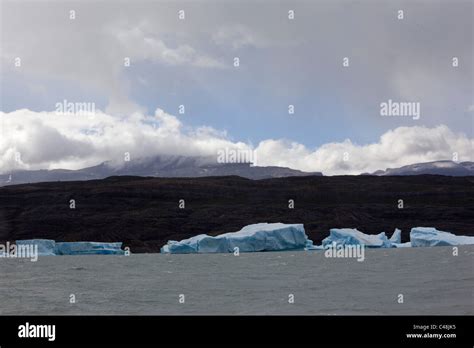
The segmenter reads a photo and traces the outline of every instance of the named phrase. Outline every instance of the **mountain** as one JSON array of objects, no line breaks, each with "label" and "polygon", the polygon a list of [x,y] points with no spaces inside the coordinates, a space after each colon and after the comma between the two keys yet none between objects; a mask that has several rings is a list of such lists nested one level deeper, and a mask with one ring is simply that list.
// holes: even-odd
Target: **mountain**
[{"label": "mountain", "polygon": [[114,165],[110,162],[105,162],[96,166],[75,170],[56,169],[52,170],[24,170],[0,175],[0,186],[27,183],[62,181],[78,181],[100,179],[112,176],[140,176],[163,177],[196,177],[219,176],[239,176],[250,179],[257,179],[276,178],[294,176],[307,176],[312,175],[321,176],[321,172],[304,172],[288,168],[275,166],[261,167],[253,166],[249,163],[216,163],[216,159],[212,157],[164,156],[144,158],[125,162],[121,165]]},{"label": "mountain", "polygon": [[437,161],[407,165],[397,168],[388,168],[385,170],[379,170],[371,174],[363,174],[366,175],[391,176],[422,175],[429,174],[434,175],[457,176],[470,176],[474,175],[474,162],[461,162],[459,163],[448,160],[443,160],[441,161]]},{"label": "mountain", "polygon": [[[0,174],[0,186],[28,183],[64,181],[79,181],[103,179],[112,176],[172,177],[238,176],[253,180],[299,176],[322,176],[322,172],[306,172],[284,167],[273,166],[263,167],[253,166],[249,163],[217,163],[215,157],[189,156],[161,156],[142,158],[116,165],[111,162],[105,162],[98,165],[77,170],[56,169],[52,170],[21,170],[10,173]],[[474,162],[463,162],[459,163],[447,160],[413,164],[397,168],[389,168],[371,173],[364,173],[360,175],[379,176],[393,176],[422,175],[426,174],[452,176],[474,176]]]},{"label": "mountain", "polygon": [[[302,223],[309,238],[319,245],[324,238],[328,236],[330,228],[356,228],[368,234],[377,234],[383,231],[391,235],[395,228],[402,229],[402,241],[408,241],[410,229],[417,226],[427,226],[461,235],[474,236],[474,177],[416,176],[317,176],[292,177],[252,180],[234,176],[191,178],[165,178],[121,176],[98,180],[67,182],[51,182],[8,186],[0,187],[0,244],[19,239],[44,238],[59,241],[83,241],[122,242],[134,252],[157,252],[169,240],[180,240],[201,234],[215,235],[236,231],[247,225],[260,222]],[[404,200],[405,208],[399,209],[397,203],[400,198]],[[75,199],[75,209],[70,209],[70,199]],[[289,208],[289,198],[295,202],[294,209]],[[179,206],[182,199],[185,205]]]}]

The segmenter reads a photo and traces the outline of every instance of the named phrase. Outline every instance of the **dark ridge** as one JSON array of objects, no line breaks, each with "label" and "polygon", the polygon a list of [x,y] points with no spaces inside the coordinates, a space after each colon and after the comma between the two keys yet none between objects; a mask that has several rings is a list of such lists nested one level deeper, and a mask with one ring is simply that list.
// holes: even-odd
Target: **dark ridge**
[{"label": "dark ridge", "polygon": [[[0,187],[0,242],[34,238],[47,238],[59,241],[121,241],[135,252],[155,252],[170,239],[178,240],[203,233],[214,235],[238,230],[246,225],[259,222],[303,223],[309,237],[318,245],[328,234],[330,228],[343,227],[356,228],[366,233],[374,234],[384,231],[390,236],[395,228],[401,228],[403,241],[408,241],[410,227],[427,226],[462,235],[474,235],[474,176],[454,177],[431,175],[413,176],[308,176],[253,180],[232,176],[192,178],[162,178],[127,176],[115,176],[100,180],[38,183]],[[69,209],[69,199],[76,199],[76,210]],[[295,209],[289,209],[287,202],[292,198],[295,202]],[[180,199],[185,199],[185,209],[178,209]],[[404,200],[404,209],[398,209],[398,199]]]}]

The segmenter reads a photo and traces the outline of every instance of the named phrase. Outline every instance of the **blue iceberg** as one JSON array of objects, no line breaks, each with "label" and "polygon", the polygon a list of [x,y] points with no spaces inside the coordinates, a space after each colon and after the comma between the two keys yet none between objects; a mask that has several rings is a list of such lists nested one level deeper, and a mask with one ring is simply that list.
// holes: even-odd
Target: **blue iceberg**
[{"label": "blue iceberg", "polygon": [[125,252],[121,249],[122,243],[120,242],[113,243],[91,242],[61,242],[56,244],[56,254],[59,255],[117,255],[123,255]]},{"label": "blue iceberg", "polygon": [[411,229],[410,236],[411,246],[414,247],[441,246],[452,246],[459,245],[474,244],[474,237],[464,236],[459,236],[448,232],[440,231],[435,228],[429,227],[416,227]]},{"label": "blue iceberg", "polygon": [[312,245],[305,232],[303,224],[263,223],[259,223],[246,226],[239,231],[222,234],[215,237],[203,234],[180,241],[170,241],[160,249],[162,253],[180,254],[181,253],[227,253],[236,251],[243,252],[270,251],[297,250],[303,250]]},{"label": "blue iceberg", "polygon": [[399,236],[397,236],[401,233],[398,229],[394,232],[394,236],[389,240],[384,231],[376,235],[369,235],[352,228],[334,228],[330,230],[330,235],[322,241],[323,248],[332,247],[334,242],[336,246],[355,245],[363,245],[367,247],[376,248],[388,248],[392,247],[392,240],[398,240]]},{"label": "blue iceberg", "polygon": [[306,246],[305,246],[304,250],[308,251],[317,250],[322,250],[324,249],[322,245],[318,246],[314,245],[312,240],[307,239]]},{"label": "blue iceberg", "polygon": [[401,230],[397,228],[396,228],[392,236],[389,240],[392,244],[401,244]]},{"label": "blue iceberg", "polygon": [[112,243],[90,242],[61,242],[57,243],[53,240],[39,239],[33,239],[29,240],[19,240],[15,242],[17,246],[38,246],[38,256],[70,255],[104,255],[108,254],[121,255],[125,254],[125,251],[121,249],[122,243],[120,242]]},{"label": "blue iceberg", "polygon": [[392,243],[392,246],[396,248],[403,248],[412,247],[411,242],[406,242],[404,243]]},{"label": "blue iceberg", "polygon": [[[198,253],[198,246],[200,241],[208,236],[204,234],[196,236],[180,241],[176,241],[172,240],[168,241],[166,245],[161,248],[161,253],[185,254]],[[224,252],[228,252],[227,250]]]},{"label": "blue iceberg", "polygon": [[20,240],[16,241],[16,243],[17,247],[24,246],[37,246],[38,256],[52,256],[56,255],[56,244],[54,240],[40,239],[32,239],[30,240]]}]

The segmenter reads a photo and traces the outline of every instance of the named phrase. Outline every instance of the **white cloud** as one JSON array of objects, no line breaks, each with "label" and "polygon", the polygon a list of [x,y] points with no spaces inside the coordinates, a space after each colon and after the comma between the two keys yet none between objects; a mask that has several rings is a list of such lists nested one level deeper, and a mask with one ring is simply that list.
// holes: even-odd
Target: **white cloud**
[{"label": "white cloud", "polygon": [[[246,144],[227,140],[222,133],[207,127],[197,128],[185,133],[181,121],[176,117],[157,109],[154,115],[145,115],[139,112],[120,118],[98,111],[93,117],[74,115],[59,115],[54,112],[36,112],[23,109],[8,113],[0,112],[0,172],[6,172],[15,169],[51,169],[56,168],[77,169],[93,165],[109,160],[119,163],[123,162],[124,152],[129,152],[132,158],[151,156],[159,154],[178,154],[192,156],[216,155],[218,148],[232,147],[247,148]],[[15,162],[15,152],[20,154],[21,162]]]},{"label": "white cloud", "polygon": [[[0,112],[1,131],[0,144],[0,172],[7,172],[16,169],[50,169],[54,168],[77,169],[97,164],[109,160],[121,163],[125,152],[130,152],[132,159],[160,154],[196,156],[215,156],[219,150],[229,148],[253,150],[251,145],[241,142],[231,141],[225,132],[208,127],[191,128],[187,129],[178,118],[159,109],[152,115],[145,115],[137,112],[120,118],[98,111],[94,117],[66,115],[58,115],[54,112],[37,112],[24,109],[8,113]],[[284,166],[307,171],[322,171],[325,175],[346,174],[356,174],[421,162],[453,158],[453,152],[457,152],[460,161],[472,160],[474,141],[463,134],[456,134],[443,124],[434,128],[418,127],[401,127],[385,132],[375,144],[357,145],[348,140],[324,144],[314,150],[296,142],[269,139],[260,142],[256,148],[258,166],[273,165]],[[21,154],[20,162],[15,162],[15,153]],[[345,152],[348,159],[343,160]]]},{"label": "white cloud", "polygon": [[463,134],[456,134],[444,125],[431,128],[417,126],[409,127],[400,127],[388,131],[381,136],[378,142],[365,145],[358,145],[353,143],[348,139],[342,142],[327,143],[312,151],[301,144],[279,140],[267,140],[260,143],[257,149],[259,165],[267,165],[272,164],[283,165],[308,171],[321,171],[327,175],[350,174],[356,174],[416,163],[448,159],[453,159],[453,153],[457,152],[459,161],[473,161],[474,139],[467,137]]},{"label": "white cloud", "polygon": [[247,27],[240,24],[236,24],[232,25],[227,25],[220,28],[217,32],[213,34],[212,38],[215,44],[222,46],[229,47],[235,50],[245,46],[254,46],[256,47],[264,45],[265,41],[261,36],[257,38],[258,34],[257,32],[251,30]]}]

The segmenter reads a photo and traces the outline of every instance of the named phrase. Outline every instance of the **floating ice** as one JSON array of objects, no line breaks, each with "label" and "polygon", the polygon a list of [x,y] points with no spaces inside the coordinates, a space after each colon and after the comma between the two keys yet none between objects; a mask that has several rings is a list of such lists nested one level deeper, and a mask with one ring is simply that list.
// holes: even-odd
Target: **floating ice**
[{"label": "floating ice", "polygon": [[112,243],[90,242],[61,242],[56,244],[56,253],[59,255],[106,255],[110,254],[119,255],[123,255],[125,252],[121,249],[122,243],[120,242]]},{"label": "floating ice", "polygon": [[22,246],[37,246],[38,256],[52,256],[56,255],[55,250],[56,248],[56,244],[54,240],[40,239],[32,239],[30,240],[20,240],[16,241],[16,243],[17,247]]},{"label": "floating ice", "polygon": [[393,245],[395,243],[400,244],[401,242],[401,230],[397,228],[396,228],[392,236],[389,240]]},{"label": "floating ice", "polygon": [[412,247],[442,246],[462,245],[469,244],[474,244],[474,237],[464,236],[459,236],[448,232],[440,231],[435,228],[429,227],[416,227],[411,229],[410,235],[410,239]]},{"label": "floating ice", "polygon": [[322,245],[321,246],[317,246],[313,244],[313,241],[308,239],[305,248],[303,249],[307,251],[316,250],[322,250],[324,249]]},{"label": "floating ice", "polygon": [[83,255],[102,254],[100,255],[109,254],[116,254],[123,255],[125,252],[121,248],[122,244],[121,242],[113,243],[87,242],[61,242],[57,243],[53,240],[39,239],[34,239],[30,240],[19,240],[15,242],[17,246],[38,246],[38,256],[68,255]]},{"label": "floating ice", "polygon": [[[330,230],[330,235],[322,241],[322,246],[325,248],[330,246],[332,247],[334,242],[337,245],[363,245],[368,247],[379,248],[388,248],[392,246],[392,242],[386,236],[385,232],[382,232],[376,235],[371,235],[365,234],[361,232],[356,229],[346,228],[334,228]],[[392,238],[396,239],[398,234],[396,229]]]},{"label": "floating ice", "polygon": [[406,242],[404,243],[392,243],[392,246],[397,248],[401,248],[412,247],[411,242]]},{"label": "floating ice", "polygon": [[313,245],[309,241],[302,224],[264,223],[259,223],[246,226],[237,232],[226,233],[214,237],[203,234],[180,241],[170,241],[160,249],[162,253],[170,253],[174,254],[183,253],[224,253],[237,251],[242,252],[269,251],[303,250],[307,247]]},{"label": "floating ice", "polygon": [[181,254],[198,253],[198,247],[199,241],[207,237],[204,233],[200,235],[196,236],[181,241],[177,241],[171,240],[165,245],[161,249],[161,253],[172,253]]}]

